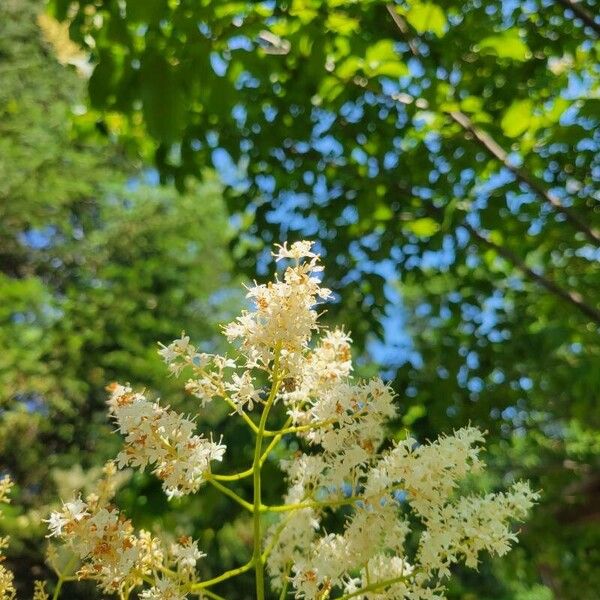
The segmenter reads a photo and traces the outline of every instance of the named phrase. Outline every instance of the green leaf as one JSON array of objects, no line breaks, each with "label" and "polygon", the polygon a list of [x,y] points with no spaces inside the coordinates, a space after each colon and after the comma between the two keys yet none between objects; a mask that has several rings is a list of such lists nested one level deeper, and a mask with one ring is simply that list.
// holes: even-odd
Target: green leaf
[{"label": "green leaf", "polygon": [[156,139],[162,142],[171,142],[177,139],[185,125],[185,101],[178,75],[172,66],[161,56],[157,54],[147,54],[144,60],[141,73],[141,93],[143,104],[143,113],[150,134]]},{"label": "green leaf", "polygon": [[408,75],[409,73],[407,66],[402,62],[398,60],[397,62],[389,62],[380,64],[371,74],[374,75],[386,76],[394,78],[401,77]]},{"label": "green leaf", "polygon": [[330,77],[323,80],[321,85],[318,91],[318,95],[325,100],[330,101],[334,100],[337,97],[344,91],[344,85],[335,78]]},{"label": "green leaf", "polygon": [[373,218],[378,221],[387,221],[393,218],[393,212],[387,204],[378,204],[373,214]]},{"label": "green leaf", "polygon": [[430,2],[417,2],[410,2],[410,7],[406,15],[406,18],[410,25],[419,33],[429,32],[434,34],[438,37],[442,37],[446,31],[447,21],[444,12],[440,6]]},{"label": "green leaf", "polygon": [[289,9],[290,15],[298,18],[303,24],[309,23],[319,16],[318,5],[314,0],[293,0],[291,8]]},{"label": "green leaf", "polygon": [[524,41],[520,38],[518,30],[514,29],[510,29],[500,34],[487,37],[482,40],[479,44],[479,48],[487,53],[493,54],[501,58],[506,58],[518,61],[524,61],[530,54],[529,48]]},{"label": "green leaf", "polygon": [[128,20],[132,22],[142,22],[150,24],[158,23],[164,15],[167,8],[167,4],[166,0],[128,0],[126,7]]},{"label": "green leaf", "polygon": [[409,408],[406,414],[402,417],[402,421],[403,425],[409,427],[413,425],[417,420],[423,417],[428,413],[424,405],[420,404],[412,404]]},{"label": "green leaf", "polygon": [[354,76],[360,68],[362,63],[361,59],[355,56],[351,56],[342,63],[340,65],[336,70],[338,76],[343,79],[348,79]]},{"label": "green leaf", "polygon": [[518,100],[512,103],[505,113],[501,121],[501,126],[504,133],[509,137],[517,137],[526,131],[529,127],[531,123],[533,114],[533,104],[528,98],[524,100]]},{"label": "green leaf", "polygon": [[400,77],[408,74],[408,69],[401,59],[395,48],[393,40],[385,39],[374,44],[367,49],[363,66],[365,73],[369,76],[383,75],[393,77]]},{"label": "green leaf", "polygon": [[105,107],[112,92],[113,92],[117,74],[117,64],[114,55],[109,51],[101,51],[99,62],[96,65],[88,83],[88,90],[92,107],[101,108]]},{"label": "green leaf", "polygon": [[358,19],[352,18],[341,12],[333,12],[328,17],[326,23],[326,28],[331,31],[333,31],[342,35],[348,35],[359,30],[359,23]]},{"label": "green leaf", "polygon": [[395,49],[393,40],[389,39],[383,39],[368,47],[366,51],[365,60],[368,65],[374,67],[378,64],[384,62],[397,59],[398,55]]},{"label": "green leaf", "polygon": [[422,218],[410,222],[406,224],[407,229],[419,238],[428,238],[435,234],[440,228],[439,224],[431,218],[427,217]]},{"label": "green leaf", "polygon": [[481,111],[483,107],[483,99],[478,96],[469,96],[460,101],[460,107],[464,112],[471,113],[477,113]]}]

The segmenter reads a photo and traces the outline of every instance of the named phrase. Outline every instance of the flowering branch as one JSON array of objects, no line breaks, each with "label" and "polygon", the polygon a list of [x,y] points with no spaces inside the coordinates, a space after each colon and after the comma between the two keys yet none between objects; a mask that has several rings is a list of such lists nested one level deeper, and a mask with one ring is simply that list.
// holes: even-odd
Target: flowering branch
[{"label": "flowering branch", "polygon": [[[110,385],[109,411],[125,441],[115,463],[109,463],[95,493],[66,503],[48,519],[50,535],[63,541],[82,565],[76,577],[95,580],[102,590],[126,600],[135,592],[140,600],[184,600],[188,594],[223,600],[211,587],[253,570],[257,600],[265,600],[268,583],[281,599],[290,591],[296,599],[349,599],[374,592],[398,599],[439,597],[455,563],[476,567],[483,551],[503,555],[516,538],[510,522],[524,519],[537,495],[524,483],[515,483],[508,492],[480,496],[460,494],[460,483],[467,475],[485,468],[479,456],[483,435],[470,426],[423,445],[410,437],[382,451],[387,422],[396,415],[395,399],[389,387],[377,379],[359,383],[352,378],[351,339],[343,330],[328,330],[318,325],[317,305],[331,296],[317,275],[323,270],[309,241],[280,246],[274,256],[289,263],[282,275],[265,285],[256,284],[247,291],[255,307],[225,327],[226,338],[238,344],[239,359],[198,352],[186,335],[159,350],[173,375],[192,372],[184,387],[199,400],[199,413],[208,402],[222,402],[254,432],[253,465],[238,473],[213,474],[213,461],[223,461],[226,448],[221,439],[195,434],[195,422],[126,385]],[[206,482],[248,512],[253,528],[252,555],[247,563],[203,581],[198,578],[196,563],[205,556],[187,535],[170,544],[146,531],[137,531],[112,503],[117,467],[147,468],[161,481],[168,498],[198,493]],[[262,467],[282,443],[284,458],[278,461],[289,485],[280,505],[262,503]],[[338,533],[325,533],[320,525],[327,511],[346,507],[346,522]],[[411,532],[408,512],[423,525],[417,548],[409,556],[405,541]],[[248,501],[225,484],[252,478],[252,501]],[[287,417],[271,430],[266,427],[276,404],[282,405]],[[301,449],[292,454],[284,445],[295,436]],[[68,578],[59,575],[54,600]],[[263,526],[266,519],[276,519],[270,527]]]}]

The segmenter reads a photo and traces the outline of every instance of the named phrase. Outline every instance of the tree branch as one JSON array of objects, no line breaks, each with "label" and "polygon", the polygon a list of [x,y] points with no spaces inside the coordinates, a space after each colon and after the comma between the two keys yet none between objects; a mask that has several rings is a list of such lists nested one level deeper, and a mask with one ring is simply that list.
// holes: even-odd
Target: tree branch
[{"label": "tree branch", "polygon": [[566,9],[570,10],[579,18],[598,35],[600,35],[600,24],[595,21],[594,16],[585,9],[581,4],[581,3],[574,0],[557,0],[557,2],[564,6]]},{"label": "tree branch", "polygon": [[402,16],[395,10],[395,5],[391,4],[386,4],[386,8],[388,12],[394,21],[397,27],[400,31],[405,39],[410,49],[413,56],[421,56],[417,45],[411,35],[409,28],[406,23]]},{"label": "tree branch", "polygon": [[465,132],[470,133],[473,137],[489,154],[500,162],[522,183],[526,185],[539,196],[551,205],[556,211],[564,216],[575,228],[584,233],[590,242],[596,245],[600,245],[600,233],[590,227],[576,214],[561,203],[560,199],[548,190],[532,175],[525,170],[512,164],[508,159],[507,153],[491,136],[474,125],[467,115],[459,111],[451,111],[447,113]]},{"label": "tree branch", "polygon": [[[570,209],[564,206],[558,197],[545,188],[537,178],[522,167],[515,166],[508,159],[508,154],[491,136],[474,125],[467,115],[460,111],[442,111],[461,127],[465,133],[470,135],[488,154],[497,160],[515,176],[519,181],[530,189],[540,198],[551,205],[555,211],[563,215],[575,229],[581,231],[593,245],[600,245],[600,233],[588,226],[586,222]],[[404,38],[408,39],[409,32],[405,22],[396,11],[393,5],[387,3],[386,7],[394,22]],[[419,50],[413,39],[408,42],[413,56],[419,56]],[[425,99],[415,99],[416,105],[426,103]],[[570,6],[573,0],[565,0]]]},{"label": "tree branch", "polygon": [[482,243],[495,251],[521,271],[548,291],[564,300],[574,306],[581,312],[600,325],[600,311],[586,303],[583,299],[580,294],[563,288],[551,280],[535,271],[526,265],[523,260],[507,248],[492,241],[483,233],[473,227],[468,222],[462,223],[468,231],[478,240]]}]

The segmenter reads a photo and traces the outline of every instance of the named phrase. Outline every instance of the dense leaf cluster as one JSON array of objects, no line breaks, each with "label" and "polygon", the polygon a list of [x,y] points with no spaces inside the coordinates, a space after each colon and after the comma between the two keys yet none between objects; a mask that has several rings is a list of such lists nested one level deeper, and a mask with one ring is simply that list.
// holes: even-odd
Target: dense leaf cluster
[{"label": "dense leaf cluster", "polygon": [[228,284],[227,226],[220,185],[216,180],[206,181],[184,196],[152,185],[153,173],[123,158],[119,146],[90,137],[75,143],[71,126],[72,111],[83,98],[84,81],[60,63],[36,20],[43,7],[38,1],[1,3],[0,14],[0,346],[0,473],[9,472],[17,485],[15,506],[23,507],[7,513],[13,543],[9,560],[27,587],[43,563],[44,531],[40,521],[46,506],[87,481],[81,468],[97,475],[97,466],[114,451],[111,427],[105,415],[106,384],[113,379],[142,383],[153,389],[165,374],[156,352],[158,339],[170,340],[185,328],[193,335],[211,339],[226,306],[210,296]]}]

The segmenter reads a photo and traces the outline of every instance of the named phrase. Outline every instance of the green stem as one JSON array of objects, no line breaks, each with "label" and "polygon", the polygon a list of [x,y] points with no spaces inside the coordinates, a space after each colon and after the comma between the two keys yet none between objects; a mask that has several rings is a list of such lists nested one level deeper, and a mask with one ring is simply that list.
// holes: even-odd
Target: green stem
[{"label": "green stem", "polygon": [[[237,473],[225,475],[215,474],[210,475],[210,479],[221,481],[237,481],[252,476],[254,472],[252,467],[250,467],[244,471]],[[285,429],[278,432],[273,432],[277,434],[266,449],[261,456],[260,461],[261,467],[266,460],[273,449],[281,439],[286,431]],[[286,421],[286,425],[291,422],[291,418]]]},{"label": "green stem", "polygon": [[[369,503],[380,497],[381,493],[377,493],[369,496],[352,496],[335,500],[325,500],[321,501],[309,500],[293,504],[275,505],[262,505],[259,509],[263,512],[285,512],[298,510],[306,508],[333,508],[338,506],[349,505],[360,501],[365,503]],[[390,487],[386,491],[387,495],[395,491],[404,487],[403,485],[399,484]]]},{"label": "green stem", "polygon": [[350,497],[337,500],[313,501],[309,501],[292,504],[276,505],[273,506],[263,505],[259,509],[264,512],[283,512],[294,511],[306,508],[327,508],[352,504],[358,501],[365,501],[365,497],[355,496]]},{"label": "green stem", "polygon": [[214,600],[225,600],[225,598],[207,589],[203,589],[198,593],[202,596],[200,597],[205,596]]},{"label": "green stem", "polygon": [[354,597],[359,596],[371,591],[375,591],[381,588],[389,586],[406,580],[407,576],[402,576],[386,580],[385,580],[368,585],[361,589],[351,593],[341,596],[335,600],[347,600]]},{"label": "green stem", "polygon": [[255,434],[258,433],[258,428],[249,416],[248,414],[243,411],[239,411],[238,407],[229,397],[224,397],[225,402],[234,410],[236,414],[239,414],[246,423]]},{"label": "green stem", "polygon": [[231,498],[240,505],[248,511],[252,512],[256,509],[253,505],[242,498],[237,494],[211,477],[207,479],[208,484],[209,483],[224,494]]},{"label": "green stem", "polygon": [[[262,468],[262,466],[268,457],[271,452],[280,441],[284,434],[280,431],[273,439],[269,444],[263,453],[260,459],[260,464]],[[285,426],[291,422],[291,416],[286,422]]]},{"label": "green stem", "polygon": [[211,586],[236,576],[241,574],[249,570],[254,567],[254,561],[252,560],[242,566],[234,569],[232,569],[227,571],[218,576],[208,580],[193,584],[190,589],[194,593],[200,592]]},{"label": "green stem", "polygon": [[285,425],[283,429],[276,431],[264,431],[264,437],[282,436],[287,434],[304,432],[319,429],[335,423],[339,421],[339,419],[329,419],[329,420],[298,426],[289,427]]},{"label": "green stem", "polygon": [[57,584],[55,588],[54,593],[52,597],[52,600],[57,600],[59,597],[62,588],[63,582],[64,581],[62,577],[59,577]]},{"label": "green stem", "polygon": [[73,556],[67,563],[64,568],[64,572],[58,573],[58,578],[57,583],[51,600],[56,600],[59,598],[63,585],[65,581],[72,580],[73,578],[65,574],[75,565],[77,561],[77,557]]},{"label": "green stem", "polygon": [[251,476],[254,473],[251,467],[243,471],[238,473],[221,475],[222,474],[211,474],[211,478],[215,480],[224,481],[237,481]]},{"label": "green stem", "polygon": [[284,577],[284,581],[280,595],[279,600],[284,600],[286,595],[289,584],[289,574],[291,570],[291,565],[290,563],[286,569],[286,571]]},{"label": "green stem", "polygon": [[274,361],[272,373],[272,387],[261,416],[256,437],[253,465],[254,508],[253,529],[254,539],[253,558],[255,571],[256,587],[256,600],[264,600],[265,596],[264,577],[264,562],[261,553],[262,540],[260,515],[262,506],[261,489],[262,443],[269,413],[274,403],[279,386],[279,357],[280,349],[278,346],[275,350]]}]

